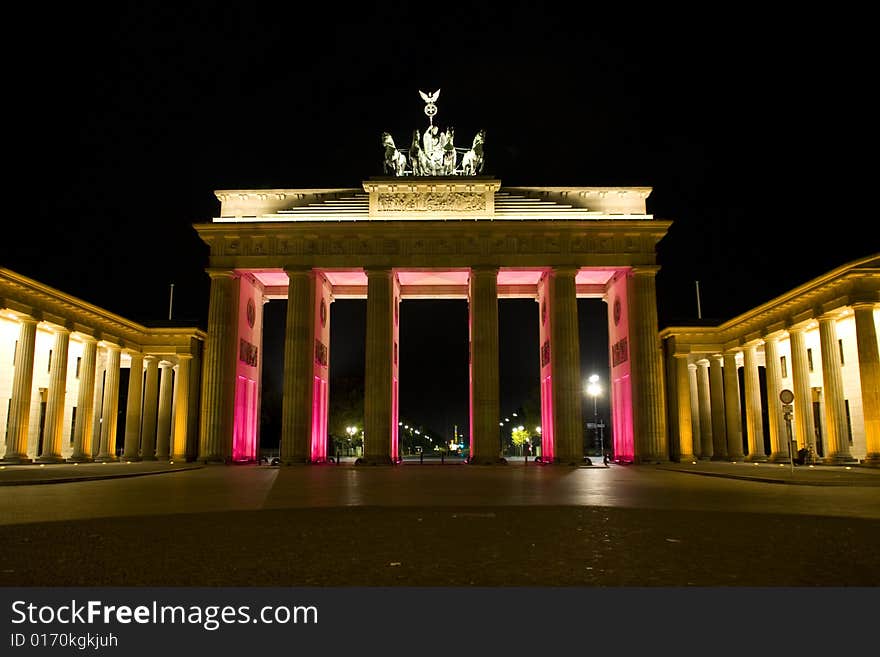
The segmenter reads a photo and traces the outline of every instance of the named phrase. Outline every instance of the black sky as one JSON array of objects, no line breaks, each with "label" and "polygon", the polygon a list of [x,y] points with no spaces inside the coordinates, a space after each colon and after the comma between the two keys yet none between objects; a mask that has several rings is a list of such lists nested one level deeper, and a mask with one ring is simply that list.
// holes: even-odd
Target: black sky
[{"label": "black sky", "polygon": [[356,8],[323,4],[130,3],[45,9],[18,24],[29,44],[11,63],[16,120],[8,124],[17,171],[22,174],[21,219],[6,217],[0,260],[2,265],[137,321],[165,318],[170,282],[175,284],[175,318],[204,326],[208,312],[207,250],[191,227],[218,214],[214,189],[273,187],[353,187],[382,172],[379,134],[387,130],[401,140],[424,121],[418,90],[442,89],[437,120],[465,136],[486,129],[486,171],[508,185],[652,185],[649,212],[675,223],[659,246],[658,304],[661,326],[696,318],[695,282],[700,281],[703,317],[727,319],[848,261],[878,251],[877,229],[861,220],[864,177],[848,150],[868,147],[868,109],[860,91],[866,82],[858,72],[869,47],[859,15],[814,15],[801,10],[778,15],[740,5],[677,12],[624,6],[615,12],[591,3],[363,3]]}]

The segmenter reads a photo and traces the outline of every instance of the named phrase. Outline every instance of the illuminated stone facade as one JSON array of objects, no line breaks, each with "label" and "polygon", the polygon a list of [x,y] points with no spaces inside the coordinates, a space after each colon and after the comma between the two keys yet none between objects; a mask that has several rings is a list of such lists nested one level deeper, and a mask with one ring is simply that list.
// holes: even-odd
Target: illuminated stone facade
[{"label": "illuminated stone facade", "polygon": [[[197,453],[197,425],[202,346],[207,335],[198,329],[145,327],[11,271],[0,268],[0,427],[5,428],[5,439],[0,446],[0,458],[7,463],[176,459],[194,458]],[[121,389],[122,370],[130,370],[126,387]],[[124,433],[118,418],[124,417]]]},{"label": "illuminated stone facade", "polygon": [[[199,459],[208,463],[255,459],[254,427],[244,418],[258,417],[263,303],[275,299],[289,299],[285,338],[281,457],[284,463],[316,463],[327,459],[327,430],[330,303],[336,298],[367,298],[364,460],[373,463],[397,462],[398,305],[405,298],[460,298],[469,300],[471,461],[479,464],[499,461],[498,298],[534,298],[540,330],[542,417],[542,457],[551,462],[580,463],[583,457],[582,382],[580,373],[576,298],[599,297],[610,303],[611,402],[615,457],[629,462],[658,461],[668,459],[664,387],[655,293],[656,245],[671,224],[645,213],[650,188],[502,188],[499,180],[478,177],[398,178],[369,179],[358,189],[219,190],[220,217],[194,227],[210,249],[211,296],[205,362]],[[242,344],[252,345],[256,366],[243,362]]]},{"label": "illuminated stone facade", "polygon": [[[673,458],[789,462],[791,439],[812,461],[833,464],[859,461],[880,466],[880,363],[878,359],[878,325],[880,321],[880,256],[875,255],[845,265],[717,327],[674,326],[661,331],[667,373],[670,433]],[[696,367],[703,374],[696,383],[686,375],[687,369]],[[784,390],[792,391],[793,399],[788,408],[779,397]]]}]

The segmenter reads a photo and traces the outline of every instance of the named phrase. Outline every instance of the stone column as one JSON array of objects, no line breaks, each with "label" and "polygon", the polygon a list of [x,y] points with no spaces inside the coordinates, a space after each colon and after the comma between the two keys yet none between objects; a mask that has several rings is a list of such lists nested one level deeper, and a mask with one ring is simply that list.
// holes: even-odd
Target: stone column
[{"label": "stone column", "polygon": [[633,403],[635,412],[636,462],[655,462],[668,461],[668,452],[665,421],[665,400],[662,361],[658,327],[655,278],[658,267],[636,267],[628,281],[629,317],[629,333],[632,359],[631,368]]},{"label": "stone column", "polygon": [[204,379],[202,388],[200,436],[198,461],[224,463],[232,455],[233,421],[237,351],[239,288],[239,278],[233,270],[208,270],[211,280],[207,337],[203,367]]},{"label": "stone column", "polygon": [[55,330],[55,339],[52,352],[52,361],[50,365],[50,377],[44,431],[43,449],[38,461],[44,463],[62,462],[61,450],[66,392],[69,339],[70,334],[68,329],[58,326]]},{"label": "stone column", "polygon": [[836,316],[831,313],[819,317],[819,324],[824,397],[825,403],[826,445],[824,463],[838,463],[852,461],[845,410],[843,385],[836,328]]},{"label": "stone column", "polygon": [[814,456],[816,455],[816,436],[812,405],[812,392],[810,382],[809,367],[805,337],[805,330],[803,326],[790,328],[789,332],[792,363],[792,377],[793,381],[795,433],[800,447],[807,447]]},{"label": "stone column", "polygon": [[706,359],[701,359],[697,361],[698,368],[697,375],[697,383],[699,399],[700,429],[700,458],[705,459],[710,459],[713,455],[713,439],[712,416],[709,374],[709,361]]},{"label": "stone column", "polygon": [[30,317],[24,317],[19,319],[20,325],[18,342],[15,357],[13,383],[8,425],[6,449],[4,463],[27,463],[32,461],[27,454],[33,371],[37,320]]},{"label": "stone column", "polygon": [[686,356],[675,356],[677,409],[679,429],[680,462],[687,462],[695,460],[694,449],[694,436],[692,426],[692,413],[690,387],[689,367]]},{"label": "stone column", "polygon": [[747,433],[749,453],[746,460],[753,461],[762,461],[766,460],[763,437],[762,416],[758,365],[757,360],[757,346],[753,343],[744,348],[744,373]]},{"label": "stone column", "polygon": [[789,454],[787,430],[784,419],[780,397],[782,386],[782,376],[778,345],[779,335],[769,335],[764,338],[765,364],[767,387],[767,399],[768,419],[771,449],[769,460],[773,462],[788,462],[790,458]]},{"label": "stone column", "polygon": [[394,317],[393,274],[391,268],[366,269],[368,284],[364,413],[365,411],[364,461],[373,464],[392,464],[391,451],[393,408],[392,410],[393,327]]},{"label": "stone column", "polygon": [[[283,464],[308,464],[311,458],[310,445],[312,430],[312,405],[315,350],[315,317],[316,273],[308,268],[286,268],[289,280],[284,353],[284,368],[282,422],[280,457]],[[365,383],[365,407],[369,394],[369,379]],[[367,334],[367,362],[369,362],[369,328]],[[368,315],[370,302],[368,298]]]},{"label": "stone column", "polygon": [[159,399],[155,456],[157,460],[170,460],[170,452],[171,413],[173,380],[173,364],[167,361],[160,361],[159,366],[161,371],[159,393]]},{"label": "stone column", "polygon": [[553,397],[555,452],[555,462],[578,465],[583,462],[584,425],[582,419],[582,409],[583,391],[580,372],[579,337],[575,278],[579,270],[575,267],[555,267],[550,274],[551,362]]},{"label": "stone column", "polygon": [[83,351],[80,366],[80,380],[77,405],[77,415],[74,430],[74,449],[69,461],[76,462],[91,461],[91,434],[94,417],[94,405],[97,346],[97,342],[92,336],[83,336]]},{"label": "stone column", "polygon": [[478,464],[498,463],[501,458],[499,421],[500,411],[498,335],[497,267],[471,267],[469,286],[469,313],[471,342],[470,347],[471,387],[471,448],[470,462]]},{"label": "stone column", "polygon": [[688,387],[691,412],[690,413],[693,442],[693,455],[698,459],[702,453],[701,442],[701,423],[700,421],[697,364],[691,363],[687,365],[688,377]]},{"label": "stone column", "polygon": [[128,461],[136,461],[140,459],[139,453],[141,433],[143,378],[143,354],[136,352],[131,352],[131,359],[126,414],[126,426],[122,459]]},{"label": "stone column", "polygon": [[107,345],[107,354],[106,377],[104,388],[101,429],[100,450],[96,460],[100,462],[112,461],[116,459],[116,441],[120,367],[120,347],[113,345]]},{"label": "stone column", "polygon": [[173,392],[174,400],[173,405],[174,413],[172,425],[172,439],[171,460],[177,462],[186,462],[187,456],[186,451],[189,402],[190,364],[192,358],[191,354],[178,354],[178,363]]},{"label": "stone column", "polygon": [[878,346],[873,304],[869,303],[853,303],[855,320],[860,379],[867,451],[864,464],[880,467],[880,356],[878,356]]},{"label": "stone column", "polygon": [[736,360],[736,352],[724,352],[724,392],[725,418],[728,458],[735,461],[743,459],[741,414],[738,372]]},{"label": "stone column", "polygon": [[719,353],[710,357],[710,382],[711,414],[713,443],[712,460],[727,460],[727,448],[725,414],[723,378],[723,358]]},{"label": "stone column", "polygon": [[84,441],[84,451],[92,460],[96,459],[100,450],[103,409],[104,389],[106,376],[107,356],[107,347],[103,346],[102,351],[98,353],[96,364],[96,381],[93,400],[93,420],[91,428],[83,428],[89,432],[89,437],[88,441]]},{"label": "stone column", "polygon": [[144,393],[143,418],[141,429],[141,435],[142,441],[140,453],[141,459],[147,461],[156,461],[157,418],[159,395],[159,358],[148,354],[144,359],[146,366],[146,371]]}]

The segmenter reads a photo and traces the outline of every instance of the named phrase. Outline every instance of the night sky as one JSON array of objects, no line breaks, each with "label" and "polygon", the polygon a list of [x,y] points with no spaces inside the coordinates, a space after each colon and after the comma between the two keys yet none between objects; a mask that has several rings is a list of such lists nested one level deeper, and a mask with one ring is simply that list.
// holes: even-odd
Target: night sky
[{"label": "night sky", "polygon": [[[486,170],[507,185],[633,185],[654,187],[647,210],[675,223],[659,246],[658,303],[661,327],[696,319],[695,281],[700,280],[703,318],[728,319],[844,263],[878,251],[877,230],[858,223],[867,208],[856,164],[846,153],[865,139],[867,111],[856,70],[869,48],[858,16],[769,15],[731,6],[736,14],[648,12],[625,7],[617,14],[584,2],[573,8],[552,3],[385,3],[349,9],[319,3],[233,7],[218,3],[169,3],[165,6],[121,2],[102,8],[84,4],[46,11],[21,23],[29,45],[11,64],[15,121],[6,123],[9,140],[25,147],[13,152],[24,193],[6,189],[24,203],[20,218],[5,215],[0,264],[136,321],[166,319],[170,284],[174,283],[174,320],[204,327],[208,303],[207,250],[191,226],[218,215],[217,188],[356,187],[369,176],[383,175],[379,134],[388,130],[400,143],[425,122],[418,90],[441,90],[437,122],[467,136],[486,129]],[[466,306],[463,302],[408,302],[402,307],[402,415],[444,431],[467,419]],[[537,310],[531,301],[501,301],[502,414],[522,403],[537,380]],[[364,302],[334,304],[331,360],[335,377],[363,376]],[[607,356],[589,345],[603,344],[604,305],[584,300],[580,304],[583,376],[607,366]],[[283,360],[271,345],[278,328],[267,327],[266,363]],[[284,316],[273,301],[266,317]],[[851,38],[837,40],[844,23]]]}]

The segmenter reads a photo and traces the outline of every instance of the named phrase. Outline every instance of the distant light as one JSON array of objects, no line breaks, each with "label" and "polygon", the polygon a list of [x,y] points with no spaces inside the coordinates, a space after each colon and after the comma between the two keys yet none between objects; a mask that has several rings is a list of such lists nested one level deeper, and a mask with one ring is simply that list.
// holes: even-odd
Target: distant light
[{"label": "distant light", "polygon": [[754,465],[757,466],[760,464],[756,462],[755,461]]},{"label": "distant light", "polygon": [[169,463],[172,464],[175,462],[172,460],[170,460]]},{"label": "distant light", "polygon": [[536,432],[540,434],[542,430],[540,426],[536,426],[535,429]]},{"label": "distant light", "polygon": [[45,467],[45,464],[40,464],[40,467]]},{"label": "distant light", "polygon": [[809,468],[814,468],[815,466],[811,464],[810,466],[809,464]]},{"label": "distant light", "polygon": [[780,462],[779,467],[785,467],[785,464],[781,463]]},{"label": "distant light", "polygon": [[129,460],[127,460],[126,463],[129,464],[132,462]]},{"label": "distant light", "polygon": [[76,466],[79,464],[76,462],[74,462],[73,465]]},{"label": "distant light", "polygon": [[846,471],[847,470],[851,470],[851,467],[849,466],[845,466]]},{"label": "distant light", "polygon": [[509,416],[508,418],[505,418],[505,422],[509,422],[510,420]]},{"label": "distant light", "polygon": [[733,461],[732,464],[737,464],[737,462],[735,461]]},{"label": "distant light", "polygon": [[5,470],[6,468],[6,466],[0,466],[0,470]]},{"label": "distant light", "polygon": [[503,427],[503,422],[499,422],[499,426]]},{"label": "distant light", "polygon": [[403,426],[405,424],[402,422],[403,421],[399,422],[399,426]]},{"label": "distant light", "polygon": [[517,417],[517,414],[516,413],[512,413],[512,414],[513,417]]},{"label": "distant light", "polygon": [[696,461],[692,461],[692,464],[696,464],[697,462]]}]

